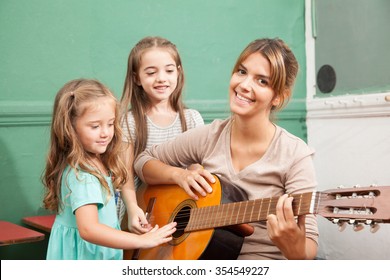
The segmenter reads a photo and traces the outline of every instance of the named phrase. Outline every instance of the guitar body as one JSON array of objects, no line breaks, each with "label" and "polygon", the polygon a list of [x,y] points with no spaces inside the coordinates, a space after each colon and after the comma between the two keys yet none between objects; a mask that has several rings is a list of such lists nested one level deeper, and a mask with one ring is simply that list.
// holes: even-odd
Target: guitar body
[{"label": "guitar body", "polygon": [[[151,198],[156,198],[150,218],[150,222],[152,226],[157,224],[162,226],[172,221],[176,221],[178,223],[176,231],[171,242],[149,249],[140,249],[138,259],[143,260],[185,260],[208,259],[237,259],[242,246],[244,238],[235,232],[224,228],[210,229],[188,232],[184,232],[184,228],[188,221],[190,209],[222,204],[222,194],[219,179],[212,185],[214,191],[203,198],[200,194],[198,200],[196,201],[189,197],[183,189],[176,185],[158,185],[148,186],[144,185],[139,188],[137,192],[137,200],[140,207],[145,211]],[[124,259],[132,259],[133,251],[129,250],[125,250],[124,255]]]}]

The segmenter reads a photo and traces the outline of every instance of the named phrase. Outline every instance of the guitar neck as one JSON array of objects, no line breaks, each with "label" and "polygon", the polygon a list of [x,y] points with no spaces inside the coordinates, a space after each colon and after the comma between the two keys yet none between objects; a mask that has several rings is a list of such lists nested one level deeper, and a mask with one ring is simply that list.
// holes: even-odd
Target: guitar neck
[{"label": "guitar neck", "polygon": [[[185,232],[195,231],[214,228],[266,220],[268,215],[276,213],[276,205],[279,197],[268,198],[243,201],[199,208],[195,208],[191,209],[190,219],[186,228]],[[291,195],[294,199],[292,204],[294,215],[298,216],[304,214],[315,213],[317,203],[319,195],[315,192],[309,192],[295,195]]]}]

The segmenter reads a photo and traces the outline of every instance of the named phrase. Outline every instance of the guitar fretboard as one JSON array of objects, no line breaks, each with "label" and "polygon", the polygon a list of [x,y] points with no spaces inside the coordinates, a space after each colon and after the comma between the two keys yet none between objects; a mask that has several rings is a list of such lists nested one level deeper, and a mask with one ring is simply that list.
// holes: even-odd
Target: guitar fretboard
[{"label": "guitar fretboard", "polygon": [[[271,197],[262,199],[250,200],[205,207],[191,209],[190,219],[185,230],[187,232],[214,228],[240,224],[266,220],[268,214],[276,214],[276,207],[279,197]],[[295,216],[312,213],[315,213],[318,197],[315,192],[310,192],[294,195],[291,196],[294,197],[292,207]]]}]

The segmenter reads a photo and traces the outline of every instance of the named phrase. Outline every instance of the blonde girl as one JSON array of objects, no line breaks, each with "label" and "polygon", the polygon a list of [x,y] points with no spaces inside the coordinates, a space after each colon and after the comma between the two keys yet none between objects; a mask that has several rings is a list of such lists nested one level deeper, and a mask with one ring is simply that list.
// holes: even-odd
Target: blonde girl
[{"label": "blonde girl", "polygon": [[138,235],[121,231],[119,225],[116,213],[114,190],[124,184],[128,178],[128,173],[120,157],[122,150],[122,136],[116,99],[109,89],[96,80],[79,79],[68,82],[60,89],[55,98],[51,128],[50,147],[42,180],[45,186],[44,206],[57,214],[52,229],[48,246],[47,259],[123,259],[123,249],[148,248],[161,244],[170,240],[170,236],[175,230],[173,223],[160,228],[156,227],[152,229],[145,235]]}]

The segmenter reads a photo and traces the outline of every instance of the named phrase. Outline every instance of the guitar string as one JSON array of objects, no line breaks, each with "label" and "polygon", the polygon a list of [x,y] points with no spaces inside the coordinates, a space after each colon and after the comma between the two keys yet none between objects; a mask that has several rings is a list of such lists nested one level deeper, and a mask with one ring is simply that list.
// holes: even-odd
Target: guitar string
[{"label": "guitar string", "polygon": [[[335,194],[319,192],[317,191],[313,197],[309,200],[300,204],[300,208],[310,207],[314,199],[314,204],[313,209],[315,209],[317,214],[320,203],[324,203],[330,195],[334,195]],[[186,210],[181,210],[175,217],[175,219],[188,219],[191,215],[191,209],[206,212],[201,215],[210,215],[210,211],[216,208],[222,208],[224,204],[216,205],[197,208],[193,208]],[[228,204],[236,204],[233,206],[241,206],[240,203],[254,203],[254,201],[260,202],[263,204],[264,201],[271,201],[272,205],[268,206],[274,208],[274,203],[278,202],[272,199],[279,199],[279,197],[270,197],[272,198],[267,198],[231,203]],[[221,213],[217,211],[217,213],[213,213],[211,217],[202,218],[201,221],[196,221],[196,225],[197,224],[205,225],[203,224],[211,223],[210,227],[218,221],[216,216],[217,215],[221,215]],[[253,211],[252,215],[257,216],[261,216],[267,214],[270,210],[264,211],[260,207],[260,214],[257,210]],[[246,223],[245,218],[247,213],[242,214],[237,214],[236,221],[240,220],[242,223]],[[182,223],[179,223],[178,227],[185,227],[189,224],[186,221]],[[224,215],[218,218],[219,219],[223,219],[225,220],[229,218],[228,214],[224,214]],[[295,198],[299,198],[302,194],[296,194],[292,196]],[[349,193],[344,193],[344,196],[351,196],[347,194]],[[234,209],[228,213],[230,213],[234,214]],[[303,195],[308,194],[314,194],[312,193],[303,193]],[[266,219],[266,217],[259,220],[262,221]],[[363,207],[360,209],[365,209],[368,207]],[[344,207],[345,209],[349,209],[349,207]],[[172,211],[167,214],[171,215]],[[229,223],[232,224],[240,224],[238,223]],[[329,200],[334,200],[334,197]],[[157,217],[160,215],[153,215]],[[353,193],[351,190],[351,194]]]},{"label": "guitar string", "polygon": [[[176,215],[176,217],[181,218],[185,218],[189,215],[188,212],[189,212],[193,209],[198,209],[196,210],[204,209],[204,211],[213,210],[216,208],[222,209],[222,211],[224,211],[223,207],[229,204],[221,204],[219,205],[215,205],[198,208],[193,208],[179,211],[180,214]],[[263,203],[264,205],[264,200],[270,200],[270,198],[265,199],[260,199],[248,201],[244,201],[233,203],[229,203],[233,208],[231,211],[227,212],[228,213],[233,212],[237,209],[234,208],[239,205],[239,204],[250,203],[254,204]],[[303,208],[311,205],[311,201],[307,202],[304,202],[299,205]],[[271,202],[273,207],[276,203],[278,202],[274,200],[271,201]],[[250,209],[255,208],[259,205],[252,205],[251,204]],[[263,209],[261,209],[262,213],[264,213]],[[253,216],[253,213],[259,213],[257,212],[253,212],[252,214]],[[247,216],[248,213],[243,214]],[[271,198],[271,199],[275,199],[273,198]],[[308,200],[310,199],[305,199]]]},{"label": "guitar string", "polygon": [[[217,205],[213,205],[199,208],[191,208],[186,210],[182,210],[178,212],[181,213],[175,216],[179,218],[184,218],[188,217],[189,213],[192,209],[198,209],[198,210],[202,209],[206,211],[209,210],[214,210],[214,208],[224,208],[222,207],[229,204],[221,204]],[[228,203],[234,207],[239,206],[239,204],[248,203],[253,203],[251,204],[257,203],[264,204],[264,201],[271,201],[271,203],[276,203],[278,202],[274,200],[276,199],[276,200],[280,197],[273,197],[275,198],[270,198],[258,199],[254,200],[237,202],[233,203]],[[306,198],[303,203],[299,205],[303,208],[311,205],[312,201],[315,198],[308,199],[310,198]],[[321,193],[317,192],[315,197],[317,200],[321,198],[325,198],[329,195],[325,193]],[[256,205],[252,205],[251,208],[256,207],[258,206]],[[236,210],[237,209],[234,209],[229,212],[232,212]]]},{"label": "guitar string", "polygon": [[[307,204],[307,202],[301,203],[300,207],[304,209],[306,207],[313,209],[313,214],[319,214],[320,204],[325,204],[326,201],[332,201],[336,198],[329,198],[329,194],[317,192],[315,196],[313,196],[311,200],[314,204],[311,203]],[[201,223],[197,223],[189,230],[197,230],[209,228],[218,227],[236,224],[240,224],[238,222],[234,223],[227,224],[222,222],[229,218],[227,214],[223,214],[225,215],[217,218],[220,220],[215,221],[215,217],[211,217],[214,219],[211,221],[207,219],[202,219]],[[367,209],[370,209],[366,205],[359,207],[353,207],[355,211],[353,213],[349,213],[351,207],[345,205],[344,207],[338,206],[339,210],[344,210],[348,211],[347,215],[354,215],[353,217],[349,216],[343,218],[347,219],[352,218],[365,220],[369,219],[373,219],[371,211],[367,213]],[[243,214],[237,216],[241,219],[235,219],[241,221],[241,223],[255,222],[246,212]],[[307,210],[300,213],[307,214],[312,213]],[[266,217],[263,217],[260,221],[266,220]],[[340,213],[333,218],[340,217]],[[359,210],[364,213],[359,214]],[[269,208],[274,208],[275,205],[271,205],[273,206]],[[185,222],[182,226],[186,227]],[[264,214],[264,211],[261,211],[261,214]],[[361,216],[359,217],[355,216],[358,214]],[[328,215],[328,219],[333,217],[331,217]],[[323,212],[322,215],[323,215],[327,212]],[[328,211],[328,214],[332,213]],[[348,195],[349,197],[353,196]]]},{"label": "guitar string", "polygon": [[[200,211],[198,210],[202,209],[204,211],[214,210],[217,208],[222,209],[221,211],[223,212],[225,210],[221,208],[223,208],[224,204],[220,204],[222,205],[217,205],[204,207],[200,208],[194,208],[190,209],[182,210],[178,213],[181,213],[175,216],[178,218],[184,218],[188,217],[189,213],[192,209]],[[250,209],[254,211],[250,213],[253,217],[253,213],[255,213],[255,216],[259,214],[258,209],[254,210],[251,208],[255,208],[258,206],[256,205],[250,205]],[[300,204],[302,208],[310,206],[311,204],[310,202],[308,203],[305,202]],[[238,206],[238,203],[235,203],[232,210],[225,213],[230,213],[235,211],[234,207]],[[271,201],[272,209],[276,205],[277,201],[273,200],[275,201]],[[262,209],[261,209],[261,214],[268,213]],[[240,217],[247,215],[248,215],[248,213],[244,213],[239,216]],[[242,202],[241,203],[241,204],[246,203],[246,201]],[[217,210],[217,214],[221,214],[218,212]],[[253,204],[253,202],[248,202]],[[204,213],[206,214],[204,215],[208,214],[210,213]],[[224,217],[226,216],[225,214]]]},{"label": "guitar string", "polygon": [[[210,217],[204,218],[199,222],[198,222],[194,224],[201,225],[208,225],[206,224],[215,225],[221,224],[224,225],[230,225],[243,223],[261,221],[266,220],[266,219],[269,214],[273,214],[276,212],[272,211],[271,212],[265,211],[261,211],[260,213],[257,211],[253,212],[256,217],[259,216],[261,217],[254,219],[250,219],[248,214],[244,214],[238,215],[236,221],[238,222],[231,222],[229,218],[233,216],[229,213],[227,213],[217,218],[215,214]],[[180,227],[180,225],[186,225],[190,222],[188,221],[177,221]],[[185,216],[185,218],[189,217],[189,213],[188,215],[182,215]],[[229,222],[225,222],[225,220],[229,220]],[[209,214],[210,213],[206,213],[205,215]],[[177,220],[179,219],[174,219]]]},{"label": "guitar string", "polygon": [[[225,223],[220,224],[221,221],[226,221],[230,216],[226,215],[217,218],[213,215],[211,218],[203,219],[199,222],[196,222],[194,226],[188,230],[191,231],[209,229],[220,227],[237,224],[251,222],[256,222],[253,219],[245,221],[245,214],[238,216],[241,218],[241,222],[231,223]],[[301,208],[304,204],[308,207],[313,206],[313,209],[316,208],[317,212],[312,213],[314,214],[318,213],[319,203],[322,198],[326,198],[329,196],[326,194],[317,194],[311,199],[316,201],[313,203],[318,205],[307,205],[307,203],[301,204]],[[187,227],[188,223],[186,222],[177,224],[177,230],[183,230]],[[360,210],[364,211],[368,207],[360,207]],[[266,216],[259,220],[262,221],[266,220]],[[345,207],[346,211],[350,207]],[[211,213],[202,213],[204,215]],[[266,212],[262,211],[263,215]],[[199,207],[194,209],[200,209]],[[370,217],[364,217],[366,219]],[[207,208],[206,206],[202,209]],[[334,200],[333,198],[329,200]],[[219,214],[221,213],[216,213]]]},{"label": "guitar string", "polygon": [[[192,209],[198,210],[202,208],[205,213],[201,213],[204,215],[210,215],[209,210],[213,210],[212,207],[220,207],[224,205],[222,203],[221,205],[217,205],[204,207],[200,208],[194,208],[180,211],[178,215],[175,216],[176,220],[179,219],[185,219],[190,217],[191,213],[190,213]],[[222,214],[218,212],[213,214],[211,215],[213,216],[204,218],[200,221],[200,225],[203,226],[207,225],[207,227],[213,228],[213,224],[214,225],[221,219],[225,220],[230,217],[228,213],[216,219],[216,215]],[[269,210],[261,210],[260,213],[255,209],[252,214],[254,216],[260,216],[264,217],[258,221],[262,221],[265,220],[267,215],[271,213]],[[259,202],[262,200],[269,200],[270,202],[269,209],[275,210],[277,202],[274,198],[266,198],[264,199],[259,199],[255,201]],[[178,230],[182,230],[186,228],[189,223],[185,221],[183,222],[179,222],[176,227]],[[243,214],[238,214],[237,220],[243,221],[239,223],[245,223],[245,217],[247,216],[247,212]],[[310,202],[303,202],[300,207],[303,208],[308,207],[312,205],[312,199],[310,199]],[[323,198],[328,196],[327,194],[319,193],[317,191],[315,198]],[[236,207],[240,203],[247,203],[247,201],[243,201],[241,202],[233,203]],[[155,215],[153,216],[157,217],[160,215]],[[238,223],[230,223],[233,224],[240,224]],[[235,211],[229,211],[232,213]],[[280,197],[276,197],[277,199]],[[256,221],[250,221],[255,222]]]}]

